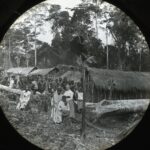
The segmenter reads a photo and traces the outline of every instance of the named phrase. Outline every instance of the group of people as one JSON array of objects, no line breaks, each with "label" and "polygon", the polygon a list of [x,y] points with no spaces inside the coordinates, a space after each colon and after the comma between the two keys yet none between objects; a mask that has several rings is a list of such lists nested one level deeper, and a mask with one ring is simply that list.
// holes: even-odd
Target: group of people
[{"label": "group of people", "polygon": [[22,93],[20,96],[19,102],[17,105],[16,109],[21,110],[25,108],[30,100],[31,96],[31,95],[42,94],[46,94],[48,93],[50,97],[51,117],[54,123],[60,123],[63,121],[63,117],[64,117],[68,116],[72,121],[73,119],[74,121],[76,112],[81,112],[82,108],[83,95],[82,86],[81,82],[68,81],[67,78],[55,78],[57,79],[52,78],[37,76],[39,77],[19,77],[11,76],[7,82],[5,81],[7,80],[3,80],[3,84],[5,82],[10,88],[21,89]]},{"label": "group of people", "polygon": [[66,85],[68,82],[69,84],[72,91],[73,89],[74,91],[75,87],[81,87],[81,82],[75,82],[72,80],[70,80],[68,81],[67,78],[56,78],[41,76],[17,76],[13,75],[9,77],[8,76],[4,77],[0,82],[0,84],[8,86],[11,88],[25,90],[27,85],[30,89],[30,90],[34,92],[34,95],[37,92],[42,94],[43,93],[46,91],[50,93],[53,93],[60,85],[64,90]]},{"label": "group of people", "polygon": [[63,117],[64,117],[68,116],[71,120],[72,121],[76,120],[75,119],[75,113],[76,111],[79,112],[82,110],[83,94],[82,90],[77,88],[76,87],[75,91],[72,91],[70,85],[68,84],[67,83],[64,91],[60,86],[56,91],[55,91],[51,101],[52,111],[51,116],[54,122],[57,123],[61,123],[63,121]]}]

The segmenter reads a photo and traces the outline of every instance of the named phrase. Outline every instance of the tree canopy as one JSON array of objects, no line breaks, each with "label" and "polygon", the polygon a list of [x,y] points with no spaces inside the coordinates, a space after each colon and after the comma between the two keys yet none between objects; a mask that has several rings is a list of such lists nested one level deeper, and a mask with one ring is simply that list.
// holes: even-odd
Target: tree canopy
[{"label": "tree canopy", "polygon": [[[150,64],[149,60],[150,56],[147,44],[139,29],[129,17],[119,9],[110,5],[104,5],[104,7],[101,7],[103,4],[98,4],[97,1],[90,2],[86,0],[84,0],[77,6],[73,8],[61,9],[61,5],[51,5],[47,8],[47,4],[42,3],[42,5],[38,7],[33,8],[28,14],[29,16],[24,19],[24,22],[16,23],[10,28],[8,32],[5,36],[4,41],[1,47],[1,57],[3,52],[10,50],[11,55],[11,59],[13,66],[26,66],[28,60],[29,65],[34,65],[34,50],[37,49],[38,61],[38,65],[42,67],[61,63],[68,64],[72,64],[77,65],[78,56],[82,54],[84,57],[88,56],[88,57],[92,56],[96,63],[90,65],[94,67],[101,68],[106,68],[107,64],[107,59],[109,59],[109,69],[129,70],[138,71],[150,71]],[[47,27],[51,31],[49,34],[49,39],[51,44],[45,42],[38,38],[42,32],[44,34],[43,26],[47,23],[51,25]],[[103,39],[99,38],[102,31],[107,37],[112,38],[113,43],[103,43]],[[57,62],[53,60],[57,58]],[[9,55],[6,52],[5,55]],[[105,34],[108,32],[108,35]]]}]

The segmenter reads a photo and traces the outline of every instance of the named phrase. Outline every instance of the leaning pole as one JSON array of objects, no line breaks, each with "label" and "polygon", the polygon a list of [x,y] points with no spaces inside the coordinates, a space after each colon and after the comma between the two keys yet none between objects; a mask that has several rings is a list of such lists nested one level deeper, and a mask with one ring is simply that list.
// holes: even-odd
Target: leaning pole
[{"label": "leaning pole", "polygon": [[86,124],[85,116],[86,114],[86,109],[85,105],[86,97],[86,85],[85,81],[86,79],[86,71],[84,63],[84,60],[82,63],[82,70],[83,84],[83,104],[82,115],[82,119],[81,132],[81,136],[82,140],[84,140],[86,136],[85,134]]}]

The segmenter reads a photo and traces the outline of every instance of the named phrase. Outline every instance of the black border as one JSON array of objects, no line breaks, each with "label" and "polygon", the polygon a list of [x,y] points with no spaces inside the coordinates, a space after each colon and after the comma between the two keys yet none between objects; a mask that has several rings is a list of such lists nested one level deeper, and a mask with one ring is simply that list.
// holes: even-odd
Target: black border
[{"label": "black border", "polygon": [[[150,24],[149,17],[150,11],[148,1],[150,0],[143,0],[145,1],[139,0],[104,0],[106,1],[113,4],[122,9],[125,13],[131,17],[140,28],[146,38],[147,42],[150,47]],[[33,6],[45,0],[0,0],[0,41],[1,41],[5,33],[13,22],[27,10]],[[143,149],[145,150],[150,149],[150,144],[149,140],[150,132],[150,120],[149,122],[150,116],[150,110],[149,108],[144,117],[140,123],[132,133],[118,144],[111,148],[109,149],[116,150],[141,149],[139,150]],[[25,150],[37,150],[40,149],[36,147],[31,144],[22,138],[13,128],[8,122],[3,113],[1,109],[0,110],[0,150],[7,150],[11,149],[20,150],[26,149]]]}]

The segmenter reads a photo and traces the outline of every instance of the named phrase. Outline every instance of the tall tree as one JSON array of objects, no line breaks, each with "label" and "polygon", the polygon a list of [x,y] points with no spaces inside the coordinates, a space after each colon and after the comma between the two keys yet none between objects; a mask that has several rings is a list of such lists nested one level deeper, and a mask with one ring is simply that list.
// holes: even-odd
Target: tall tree
[{"label": "tall tree", "polygon": [[[114,39],[116,48],[118,49],[118,69],[123,70],[127,69],[126,68],[127,55],[129,52],[129,55],[135,51],[136,54],[138,52],[138,48],[137,43],[142,39],[137,35],[141,34],[141,33],[138,28],[130,18],[124,13],[117,8],[116,8],[112,11],[107,13],[109,16],[109,18],[106,18],[105,22],[109,23],[108,24],[108,26],[107,26]],[[136,58],[136,55],[132,56],[134,57],[135,56]]]}]

